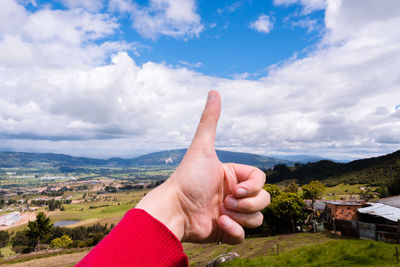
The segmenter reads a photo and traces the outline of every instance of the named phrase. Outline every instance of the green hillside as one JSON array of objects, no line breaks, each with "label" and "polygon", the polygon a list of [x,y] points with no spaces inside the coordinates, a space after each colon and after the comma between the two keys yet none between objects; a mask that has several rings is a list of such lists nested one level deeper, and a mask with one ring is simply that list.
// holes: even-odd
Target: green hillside
[{"label": "green hillside", "polygon": [[295,164],[295,167],[290,168],[284,165],[278,165],[271,169],[266,171],[269,182],[276,183],[288,179],[296,179],[301,185],[309,182],[312,180],[319,180],[328,185],[336,185],[341,183],[354,184],[367,184],[376,185],[385,184],[400,177],[400,150],[393,153],[382,156],[365,159],[357,160],[347,163],[337,163],[332,161],[324,160],[318,162],[305,164]]},{"label": "green hillside", "polygon": [[[161,166],[177,166],[181,161],[187,149],[178,149],[176,150],[167,150],[143,155],[132,159],[112,158],[107,160],[103,159],[98,159],[83,157],[75,157],[63,154],[41,153],[7,152],[0,152],[0,167],[5,168],[9,168],[22,167],[26,168],[35,167],[87,167],[91,166],[114,167],[131,167],[144,166],[148,167]],[[271,168],[277,164],[285,164],[292,165],[293,162],[255,154],[217,150],[218,158],[223,162],[230,162],[253,165],[263,169]]]}]

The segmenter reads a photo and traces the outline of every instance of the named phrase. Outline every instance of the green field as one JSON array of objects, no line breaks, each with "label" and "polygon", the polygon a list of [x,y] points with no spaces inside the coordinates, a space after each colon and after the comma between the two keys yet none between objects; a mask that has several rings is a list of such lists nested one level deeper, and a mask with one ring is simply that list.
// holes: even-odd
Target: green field
[{"label": "green field", "polygon": [[[377,187],[375,186],[370,186],[367,184],[346,184],[343,183],[333,186],[330,187],[326,186],[322,196],[323,199],[328,200],[332,200],[336,199],[337,200],[344,199],[349,200],[350,198],[353,199],[359,199],[359,195],[361,192],[361,187],[370,187],[372,191],[375,191]],[[295,180],[288,180],[286,181],[282,181],[277,184],[279,188],[283,191],[288,185],[291,181],[296,182]],[[302,191],[300,187],[299,186],[298,195],[302,197]]]},{"label": "green field", "polygon": [[[134,208],[139,201],[148,190],[142,190],[138,191],[132,191],[109,194],[103,194],[99,196],[100,200],[94,201],[84,202],[76,204],[69,204],[63,205],[65,210],[54,213],[50,215],[51,220],[54,222],[65,220],[81,221],[81,225],[88,225],[96,223],[106,224],[118,223],[119,221],[128,210]],[[73,199],[78,199],[82,198],[82,193],[74,195]]]},{"label": "green field", "polygon": [[[184,250],[188,257],[190,266],[198,266],[204,267],[211,260],[221,254],[229,252],[237,252],[241,257],[222,266],[398,266],[394,256],[395,249],[398,245],[374,241],[349,239],[343,238],[329,234],[321,233],[302,233],[297,234],[283,235],[270,237],[250,238],[246,239],[243,243],[233,246],[224,244],[220,245],[215,243],[211,244],[199,244],[183,243]],[[12,260],[6,260],[0,261],[0,264],[15,263],[19,262],[18,266],[73,266],[87,253],[88,249],[71,249],[64,252],[74,254],[60,255],[60,252],[49,252],[39,255],[24,255]],[[279,254],[278,256],[277,247],[279,248]]]},{"label": "green field", "polygon": [[292,250],[288,252],[282,252],[278,255],[272,255],[247,259],[237,259],[222,265],[225,266],[311,266],[372,266],[398,266],[394,257],[395,249],[398,245],[374,241],[358,240],[349,240],[342,239],[338,240],[332,240],[324,244],[306,246]]}]

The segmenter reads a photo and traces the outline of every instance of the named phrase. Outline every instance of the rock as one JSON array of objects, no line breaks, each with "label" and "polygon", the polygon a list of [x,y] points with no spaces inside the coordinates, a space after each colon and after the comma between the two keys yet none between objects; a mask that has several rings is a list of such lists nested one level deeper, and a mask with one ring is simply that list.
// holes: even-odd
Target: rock
[{"label": "rock", "polygon": [[220,255],[215,258],[209,262],[208,263],[206,267],[213,267],[218,266],[222,263],[226,262],[231,261],[235,258],[238,258],[240,255],[238,253],[234,252],[228,252],[230,253],[222,254]]}]

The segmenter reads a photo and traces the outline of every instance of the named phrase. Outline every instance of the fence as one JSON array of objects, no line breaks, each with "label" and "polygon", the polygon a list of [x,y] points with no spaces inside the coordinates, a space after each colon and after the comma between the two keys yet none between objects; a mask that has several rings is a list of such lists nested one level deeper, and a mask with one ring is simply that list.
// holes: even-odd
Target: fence
[{"label": "fence", "polygon": [[393,225],[374,224],[356,221],[342,220],[333,220],[331,228],[334,232],[340,231],[341,235],[351,237],[363,239],[378,240],[387,242],[392,243],[400,243],[400,230],[399,226]]}]

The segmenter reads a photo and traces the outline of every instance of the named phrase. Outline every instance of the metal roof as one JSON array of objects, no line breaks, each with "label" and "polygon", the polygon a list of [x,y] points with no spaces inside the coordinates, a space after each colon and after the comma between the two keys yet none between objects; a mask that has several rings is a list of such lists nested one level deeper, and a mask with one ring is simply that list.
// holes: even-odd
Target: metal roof
[{"label": "metal roof", "polygon": [[351,201],[339,200],[337,201],[326,201],[324,202],[328,204],[341,205],[345,205],[354,206],[352,205],[358,206],[362,205],[366,202],[355,201]]},{"label": "metal roof", "polygon": [[398,208],[388,205],[381,203],[368,203],[372,205],[371,206],[362,208],[359,208],[358,211],[359,212],[363,214],[367,214],[382,217],[391,221],[397,222],[400,218],[400,208]]},{"label": "metal roof", "polygon": [[400,195],[396,196],[394,196],[380,199],[378,202],[381,203],[392,206],[399,208],[400,208]]}]

